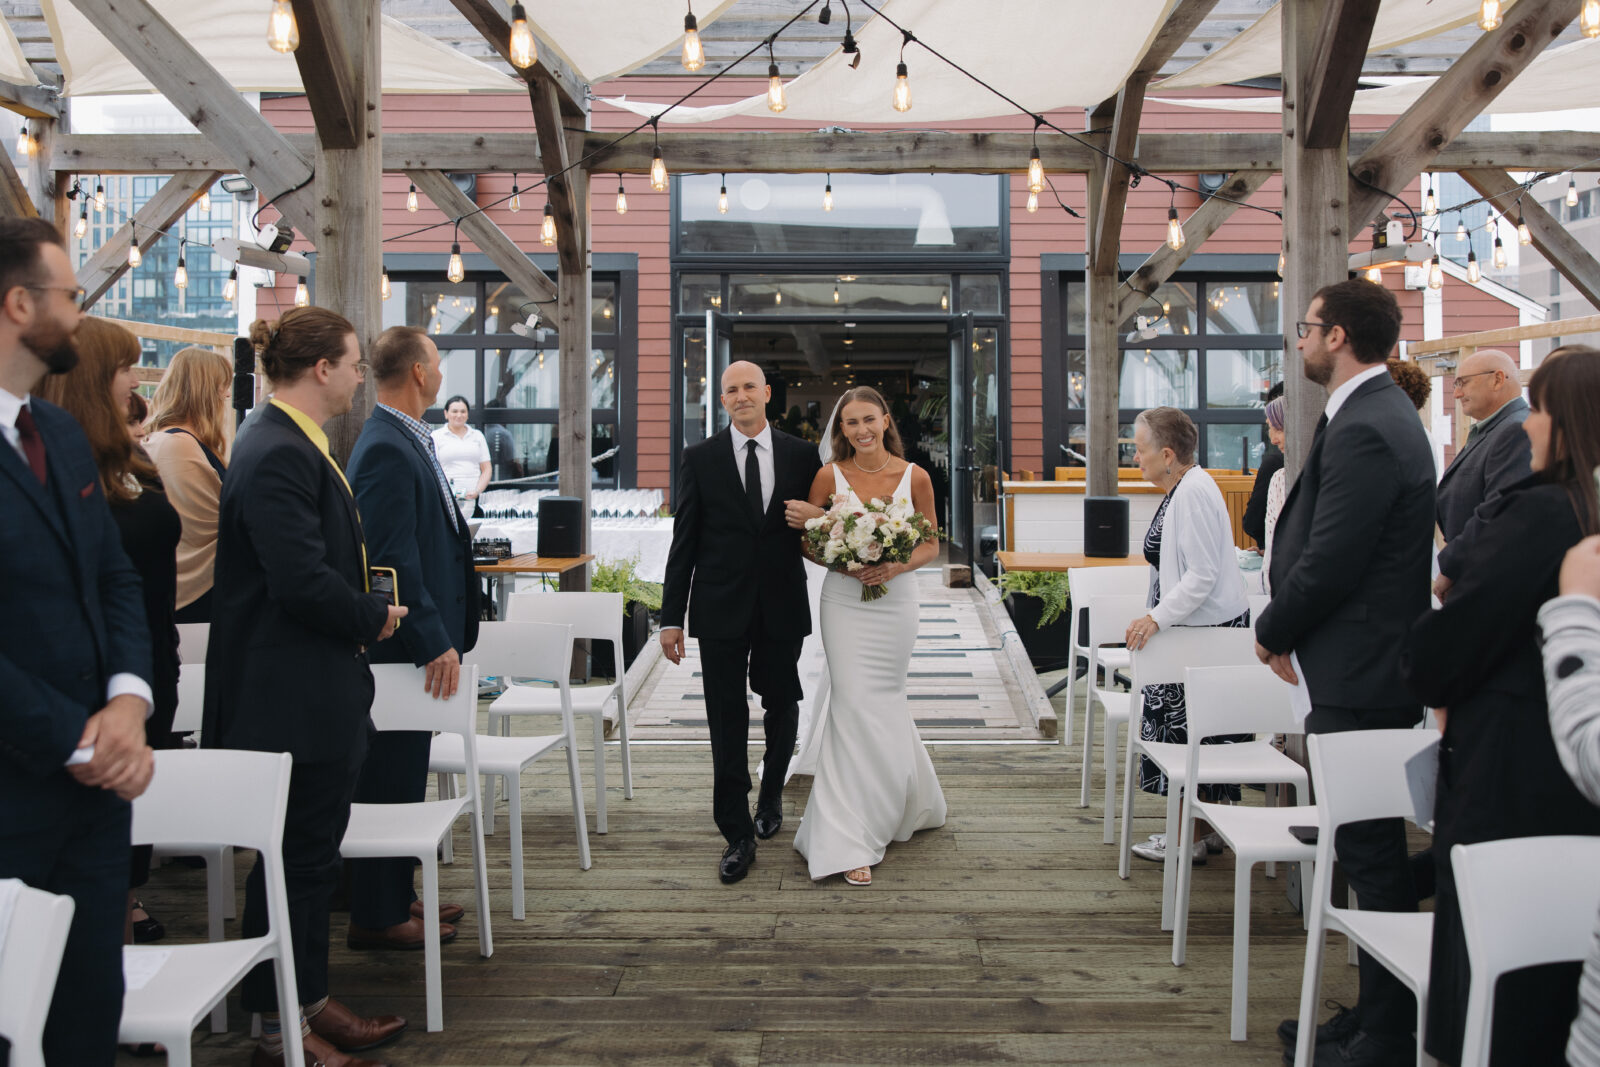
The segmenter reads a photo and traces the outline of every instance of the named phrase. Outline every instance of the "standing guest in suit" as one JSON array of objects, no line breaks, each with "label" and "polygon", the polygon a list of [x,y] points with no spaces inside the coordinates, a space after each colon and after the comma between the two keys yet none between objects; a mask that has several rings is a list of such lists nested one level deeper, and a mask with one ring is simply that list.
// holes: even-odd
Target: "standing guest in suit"
[{"label": "standing guest in suit", "polygon": [[[1256,622],[1257,655],[1291,685],[1298,681],[1289,654],[1297,654],[1313,707],[1306,723],[1309,733],[1413,727],[1422,716],[1401,675],[1398,650],[1409,623],[1428,607],[1434,501],[1432,459],[1414,406],[1388,373],[1385,361],[1398,336],[1402,316],[1393,296],[1383,287],[1358,278],[1319,289],[1297,329],[1304,375],[1331,392],[1303,469],[1291,488],[1275,530],[1271,567],[1272,600]],[[1416,1003],[1410,991],[1381,964],[1363,952],[1360,957],[1360,999],[1355,1010],[1319,1027],[1315,1063],[1350,1066],[1413,1063]],[[1409,870],[1403,819],[1358,822],[1339,828],[1336,844],[1339,860],[1365,911],[1416,911],[1417,901]],[[1299,1027],[1292,1019],[1279,1028],[1279,1036],[1292,1047]]]},{"label": "standing guest in suit", "polygon": [[182,519],[183,537],[178,550],[177,623],[209,623],[221,488],[225,470],[227,404],[234,371],[227,357],[211,349],[192,347],[176,352],[156,390],[147,449],[160,472],[170,500]]},{"label": "standing guest in suit", "polygon": [[[435,402],[443,379],[438,348],[422,329],[399,325],[385,330],[371,349],[378,401],[352,452],[348,473],[358,507],[369,518],[365,526],[371,565],[394,568],[399,601],[410,610],[405,625],[371,652],[373,662],[407,663],[426,667],[426,685],[437,699],[452,698],[457,690],[462,655],[475,646],[478,627],[478,586],[473,566],[469,529],[434,453],[434,438],[420,418]],[[424,944],[424,925],[414,889],[413,860],[401,858],[350,861],[351,916],[348,943],[351,948],[421,949]],[[432,735],[426,732],[386,731],[373,736],[354,798],[358,803],[410,803],[424,800]],[[461,905],[441,904],[440,942],[454,940]]]},{"label": "standing guest in suit", "polygon": [[[331,1067],[364,1067],[372,1062],[342,1055],[379,1046],[401,1033],[406,1021],[396,1016],[361,1018],[328,996],[329,909],[340,871],[340,846],[368,741],[373,685],[366,649],[391,635],[407,610],[370,591],[361,521],[346,477],[330,454],[321,424],[349,411],[365,370],[353,326],[342,317],[321,307],[293,308],[275,322],[257,321],[250,330],[274,396],[240,429],[221,499],[202,738],[209,747],[288,753],[294,757],[282,851],[302,1020],[281,1020],[269,964],[258,965],[243,980],[241,1002],[245,1010],[264,1013],[263,1036],[251,1062],[258,1067],[281,1062],[284,1026],[299,1027],[308,1055]],[[247,881],[242,935],[263,936],[268,929],[263,871],[258,860]]]},{"label": "standing guest in suit", "polygon": [[[1530,381],[1531,406],[1518,430],[1529,440],[1532,473],[1475,513],[1477,528],[1458,561],[1461,576],[1441,610],[1424,612],[1412,628],[1401,665],[1418,699],[1439,710],[1442,731],[1434,829],[1435,905],[1425,1046],[1442,1063],[1460,1063],[1471,975],[1450,855],[1451,846],[1530,835],[1600,834],[1600,814],[1564,772],[1551,731],[1537,624],[1540,605],[1557,595],[1562,558],[1584,536],[1600,533],[1594,470],[1600,463],[1600,349],[1567,347],[1548,355]],[[1524,968],[1496,983],[1491,1064],[1562,1063],[1568,1027],[1576,1011],[1579,963]]]},{"label": "standing guest in suit", "polygon": [[[755,857],[755,838],[770,839],[782,825],[782,789],[797,734],[801,686],[796,663],[811,623],[800,532],[785,523],[785,501],[805,502],[821,463],[815,446],[773,429],[764,415],[772,391],[758,365],[740,360],[722,372],[720,400],[733,425],[684,450],[676,488],[674,533],[666,570],[660,640],[667,659],[678,665],[684,653],[686,608],[699,646],[714,765],[714,818],[727,843],[718,871],[724,884],[744,879]],[[766,743],[763,774],[754,820],[747,804],[751,787],[747,749],[749,710],[744,694],[747,674],[751,689],[762,697]]]},{"label": "standing guest in suit", "polygon": [[[79,423],[91,443],[103,488],[120,532],[122,546],[139,576],[152,655],[152,711],[144,722],[146,742],[153,750],[175,747],[171,729],[177,705],[178,639],[173,619],[177,548],[181,532],[180,518],[168,501],[155,466],[130,437],[126,422],[137,382],[133,369],[141,354],[140,342],[128,329],[92,317],[83,321],[74,338],[81,358],[74,370],[46,378],[39,395],[63,408]],[[165,928],[144,909],[134,892],[148,881],[152,848],[147,845],[133,848],[129,886],[130,934],[139,944],[160,940]]]},{"label": "standing guest in suit", "polygon": [[1463,573],[1462,562],[1491,505],[1514,485],[1526,479],[1530,472],[1530,443],[1521,428],[1530,408],[1523,396],[1516,363],[1503,351],[1483,350],[1465,358],[1458,369],[1454,391],[1464,413],[1475,420],[1467,441],[1438,483],[1437,522],[1445,543],[1439,552],[1439,574],[1433,590],[1443,600]]},{"label": "standing guest in suit", "polygon": [[154,768],[143,725],[151,704],[151,655],[139,579],[124,552],[91,445],[69,414],[30,393],[46,375],[68,373],[80,359],[73,338],[84,316],[77,304],[82,297],[61,235],[42,219],[0,218],[0,497],[0,751],[0,876],[72,898],[75,906],[42,1043],[48,1063],[86,1067],[113,1064],[123,996],[122,950],[130,856],[130,800],[145,791]]}]

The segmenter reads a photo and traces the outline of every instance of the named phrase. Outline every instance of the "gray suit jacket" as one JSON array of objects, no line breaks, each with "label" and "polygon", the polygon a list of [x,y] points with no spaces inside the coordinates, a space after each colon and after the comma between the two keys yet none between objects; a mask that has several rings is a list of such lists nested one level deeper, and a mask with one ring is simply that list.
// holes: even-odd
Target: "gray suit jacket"
[{"label": "gray suit jacket", "polygon": [[1521,426],[1530,411],[1526,400],[1518,396],[1483,423],[1483,430],[1459,452],[1438,483],[1437,522],[1446,544],[1439,552],[1439,569],[1448,579],[1457,580],[1469,544],[1478,532],[1487,509],[1511,487],[1530,475],[1531,445]]}]

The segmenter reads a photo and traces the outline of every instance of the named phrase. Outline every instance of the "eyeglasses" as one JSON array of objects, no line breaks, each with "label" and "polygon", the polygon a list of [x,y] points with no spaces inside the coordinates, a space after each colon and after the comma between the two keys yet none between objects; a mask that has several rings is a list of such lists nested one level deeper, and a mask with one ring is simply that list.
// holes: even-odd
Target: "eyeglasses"
[{"label": "eyeglasses", "polygon": [[24,285],[20,287],[33,291],[58,291],[66,293],[72,296],[76,302],[81,304],[87,292],[82,287],[69,287],[34,285]]},{"label": "eyeglasses", "polygon": [[1458,386],[1463,382],[1478,377],[1497,374],[1502,372],[1494,370],[1482,372],[1476,372],[1472,374],[1455,376],[1454,382]]},{"label": "eyeglasses", "polygon": [[1309,322],[1301,321],[1295,323],[1297,336],[1302,339],[1307,338],[1310,334],[1312,328],[1319,328],[1326,330],[1338,325],[1333,323]]}]

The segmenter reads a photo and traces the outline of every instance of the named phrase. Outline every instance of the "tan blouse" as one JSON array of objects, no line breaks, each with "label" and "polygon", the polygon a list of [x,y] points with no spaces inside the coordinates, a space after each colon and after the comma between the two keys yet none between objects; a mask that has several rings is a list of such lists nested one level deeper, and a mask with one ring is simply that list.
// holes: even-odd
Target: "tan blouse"
[{"label": "tan blouse", "polygon": [[159,431],[150,435],[145,444],[159,471],[169,501],[179,514],[182,524],[182,535],[177,551],[176,608],[182,608],[194,602],[212,588],[216,548],[221,487],[221,478],[209,463],[199,442],[187,433],[169,433]]}]

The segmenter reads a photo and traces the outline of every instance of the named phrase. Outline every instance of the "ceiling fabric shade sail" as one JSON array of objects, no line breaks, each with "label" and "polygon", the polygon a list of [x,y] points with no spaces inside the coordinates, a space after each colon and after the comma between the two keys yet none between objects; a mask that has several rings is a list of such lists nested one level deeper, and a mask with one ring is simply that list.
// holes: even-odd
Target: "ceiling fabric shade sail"
[{"label": "ceiling fabric shade sail", "polygon": [[[1152,86],[1153,90],[1167,91],[1219,85],[1278,75],[1282,72],[1281,11],[1280,4],[1267,11],[1262,17],[1220,48],[1188,68]],[[1368,52],[1393,48],[1474,22],[1479,14],[1481,0],[1382,0],[1371,35]],[[1510,9],[1516,0],[1504,0],[1503,8]]]},{"label": "ceiling fabric shade sail", "polygon": [[[522,0],[541,49],[548,45],[590,84],[630,72],[664,54],[680,47],[684,36],[684,17],[688,9],[680,0],[587,0]],[[701,33],[733,5],[737,0],[703,0],[692,5]],[[796,12],[804,5],[796,3]]]},{"label": "ceiling fabric shade sail", "polygon": [[[151,6],[194,46],[229,83],[242,92],[304,92],[295,56],[267,49],[264,37],[271,0],[150,0]],[[386,15],[381,24],[381,71],[384,91],[398,93],[517,93],[525,91],[524,84]],[[74,96],[155,93],[153,85],[67,0],[43,0],[42,7],[65,79],[63,95]]]},{"label": "ceiling fabric shade sail", "polygon": [[4,28],[4,41],[0,43],[0,80],[25,85],[38,84],[38,79],[26,59],[19,42],[6,20],[0,18],[0,27]]},{"label": "ceiling fabric shade sail", "polygon": [[[1519,114],[1570,110],[1587,104],[1575,87],[1593,83],[1595,65],[1600,63],[1600,39],[1582,40],[1550,49],[1537,57],[1484,109],[1483,114]],[[1433,77],[1391,79],[1391,84],[1355,92],[1350,114],[1378,116],[1400,116],[1438,80]],[[1283,107],[1281,95],[1220,99],[1152,97],[1162,103],[1204,109],[1254,113],[1279,113]]]},{"label": "ceiling fabric shade sail", "polygon": [[[983,0],[887,0],[880,9],[923,41],[1033,112],[1073,106],[1091,106],[1116,94],[1145,53],[1177,0],[1117,0],[1115,17],[1107,17],[1105,0]],[[901,33],[881,17],[854,24],[861,60],[859,69],[850,69],[851,58],[838,49],[786,85],[788,107],[778,118],[803,122],[906,124],[908,116],[892,107],[892,91],[903,42]],[[904,47],[915,103],[909,116],[917,125],[1016,115],[1016,109],[913,43]],[[698,108],[679,107],[662,116],[662,123],[698,123],[738,116],[769,116],[766,93],[730,104]],[[644,116],[659,114],[666,104],[602,97],[602,102]],[[764,51],[748,60],[750,74],[759,74],[767,61]],[[831,26],[843,36],[841,11],[835,10]]]}]

